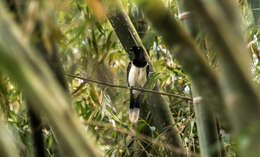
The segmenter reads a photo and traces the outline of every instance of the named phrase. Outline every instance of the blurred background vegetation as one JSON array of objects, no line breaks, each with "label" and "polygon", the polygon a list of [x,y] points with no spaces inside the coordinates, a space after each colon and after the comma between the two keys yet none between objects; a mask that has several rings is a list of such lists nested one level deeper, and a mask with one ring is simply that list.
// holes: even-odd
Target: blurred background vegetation
[{"label": "blurred background vegetation", "polygon": [[[32,40],[30,46],[40,50],[39,43],[45,47],[47,55],[52,51],[52,44],[55,42],[58,59],[64,69],[62,73],[68,86],[67,97],[71,97],[70,111],[76,113],[76,120],[82,125],[81,130],[84,134],[91,134],[96,142],[92,144],[102,152],[103,156],[115,157],[124,156],[133,156],[137,152],[146,152],[143,154],[134,156],[169,156],[167,148],[173,151],[179,151],[176,147],[170,146],[161,139],[163,133],[155,126],[142,117],[137,124],[131,124],[128,118],[129,94],[129,89],[113,88],[68,75],[79,76],[112,84],[127,86],[126,73],[127,66],[130,61],[129,56],[119,40],[112,26],[106,18],[106,13],[99,0],[58,0],[54,1],[32,0],[19,1],[13,0],[13,6],[15,10],[10,9],[10,3],[0,3],[8,13],[7,18],[16,21],[17,25],[25,40]],[[23,86],[20,85],[19,78],[14,78],[15,74],[10,76],[8,70],[13,70],[2,66],[0,76],[0,105],[3,124],[0,124],[0,138],[5,142],[0,144],[0,153],[7,157],[3,150],[10,151],[6,148],[15,147],[9,152],[18,152],[18,156],[25,157],[37,156],[35,152],[36,143],[34,141],[33,131],[31,127],[27,101],[28,94],[23,94]],[[161,36],[154,31],[143,13],[132,0],[121,0],[123,9],[128,14],[149,54],[154,70],[150,75],[159,88],[157,90],[192,98],[192,89],[190,77],[186,74],[177,58],[172,54]],[[163,96],[168,104],[184,149],[180,151],[189,156],[200,156],[199,138],[192,101],[172,96]],[[250,71],[253,76],[251,80],[257,89],[260,85],[260,43],[259,39],[260,35],[257,19],[259,18],[259,1],[233,0],[237,5],[243,24],[242,29],[245,40],[248,44],[248,52],[251,58]],[[45,156],[55,157],[60,156],[72,156],[65,153],[59,148],[62,142],[56,138],[56,134],[49,122],[47,115],[34,112],[42,118],[41,131],[43,136]],[[218,74],[219,65],[214,42],[210,42],[208,34],[202,32],[194,39],[198,47],[204,50],[201,54],[213,71]],[[231,157],[240,156],[238,152],[237,139],[233,139],[231,133],[220,126],[218,130],[225,155]],[[168,10],[184,29],[179,18],[177,0],[162,0]],[[143,128],[148,128],[150,133],[149,137],[141,133]],[[0,29],[6,29],[2,24],[3,20],[0,20]],[[5,147],[9,143],[14,145]],[[4,131],[7,123],[8,128]],[[108,2],[103,3],[109,6]],[[37,34],[39,30],[41,35]],[[249,2],[254,5],[250,6]]]}]

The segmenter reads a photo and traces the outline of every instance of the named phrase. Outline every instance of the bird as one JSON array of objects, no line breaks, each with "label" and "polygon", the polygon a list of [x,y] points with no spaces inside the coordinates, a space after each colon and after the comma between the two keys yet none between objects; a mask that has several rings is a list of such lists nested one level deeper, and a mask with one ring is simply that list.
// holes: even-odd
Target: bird
[{"label": "bird", "polygon": [[142,47],[137,46],[133,46],[130,50],[133,54],[133,60],[130,62],[129,63],[127,69],[127,77],[128,85],[130,88],[130,101],[129,114],[129,118],[130,122],[135,123],[138,121],[140,112],[140,104],[138,101],[138,97],[141,93],[141,91],[136,90],[132,89],[132,87],[143,88],[148,80],[149,68],[148,62],[146,60],[144,56],[144,51]]}]

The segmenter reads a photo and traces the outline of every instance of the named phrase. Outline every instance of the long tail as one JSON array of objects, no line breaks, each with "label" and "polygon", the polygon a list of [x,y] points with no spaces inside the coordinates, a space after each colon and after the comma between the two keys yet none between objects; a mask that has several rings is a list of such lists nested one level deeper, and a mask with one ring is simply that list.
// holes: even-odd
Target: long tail
[{"label": "long tail", "polygon": [[138,99],[134,97],[133,90],[130,90],[130,105],[129,118],[132,123],[136,123],[138,121],[139,117],[140,110],[140,106],[137,100]]}]

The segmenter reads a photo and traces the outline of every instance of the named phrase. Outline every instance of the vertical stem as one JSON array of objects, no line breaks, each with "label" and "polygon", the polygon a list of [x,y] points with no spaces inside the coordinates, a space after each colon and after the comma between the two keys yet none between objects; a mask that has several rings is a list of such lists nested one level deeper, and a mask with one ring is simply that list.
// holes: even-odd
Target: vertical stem
[{"label": "vertical stem", "polygon": [[[169,150],[170,154],[174,156],[178,156],[182,157],[186,155],[185,154],[181,140],[174,125],[174,121],[172,116],[170,112],[169,106],[161,95],[158,95],[150,93],[143,93],[140,97],[141,102],[143,102],[141,106],[141,117],[147,117],[147,114],[150,113],[152,117],[152,125],[158,128],[159,132],[165,131],[165,137],[167,138],[166,142],[182,151],[177,152],[173,152]],[[108,6],[107,16],[119,39],[126,52],[130,53],[129,49],[134,46],[140,46],[145,50],[143,55],[147,61],[150,65],[150,69],[153,71],[152,65],[151,65],[148,54],[143,46],[142,42],[129,18],[122,8],[121,4],[117,0],[113,6]],[[159,88],[155,84],[155,89]],[[148,83],[149,85],[149,80]]]},{"label": "vertical stem", "polygon": [[[169,12],[165,7],[161,1],[157,0],[145,1],[146,0],[139,1],[138,2],[139,6],[143,8],[147,16],[153,25],[156,30],[161,34],[169,47],[170,49],[177,44],[176,51],[172,51],[181,64],[185,72],[190,76],[192,84],[193,96],[200,101],[196,101],[195,106],[196,117],[200,139],[201,151],[203,155],[208,156],[220,156],[220,150],[218,146],[219,145],[217,133],[215,115],[213,115],[213,111],[223,112],[223,102],[220,94],[218,85],[214,74],[208,66],[196,47],[187,34]],[[195,32],[196,35],[196,31],[192,31]]]},{"label": "vertical stem", "polygon": [[28,102],[29,105],[28,110],[28,115],[30,119],[30,121],[32,132],[33,141],[35,149],[35,156],[40,157],[45,157],[44,144],[44,140],[42,132],[42,122],[38,114],[37,116],[36,114],[33,110],[30,104],[32,102]]},{"label": "vertical stem", "polygon": [[254,17],[255,24],[258,25],[260,24],[260,1],[258,0],[248,0],[249,4],[251,5],[251,9]]},{"label": "vertical stem", "polygon": [[[258,122],[260,117],[259,114],[260,110],[259,106],[260,102],[258,94],[255,90],[250,77],[249,62],[250,64],[248,52],[242,35],[240,19],[236,17],[236,11],[234,6],[230,5],[230,1],[218,0],[206,1],[208,0],[195,0],[188,3],[189,7],[194,9],[201,20],[202,20],[205,27],[216,47],[219,57],[219,81],[221,88],[221,92],[225,100],[226,106],[231,123],[234,127],[234,135],[239,138],[238,142],[239,150],[241,156],[257,156],[260,152],[259,148],[260,126]],[[227,12],[229,12],[230,16],[227,16]],[[231,17],[233,17],[231,21]]]},{"label": "vertical stem", "polygon": [[[209,157],[217,157],[221,156],[221,150],[220,150],[218,145],[220,144],[222,145],[221,141],[220,141],[218,136],[219,136],[217,129],[217,125],[216,118],[212,111],[209,107],[208,108],[210,102],[204,102],[203,99],[206,95],[201,92],[202,89],[203,91],[203,87],[199,85],[196,81],[191,81],[192,85],[192,90],[193,96],[196,100],[201,98],[202,100],[197,101],[194,102],[194,108],[196,120],[198,131],[201,154],[201,155]],[[178,9],[179,11],[179,15],[183,16],[186,12],[187,16],[182,19],[184,25],[188,31],[192,36],[194,40],[199,32],[195,22],[192,19],[192,10],[190,10],[185,7],[185,3],[190,3],[186,0],[177,0]],[[218,96],[220,100],[219,103],[224,103],[221,95],[220,90],[216,90],[219,88],[216,88],[215,92],[217,92],[216,96]],[[214,77],[210,77],[214,83],[214,84],[218,86],[216,79]],[[208,75],[210,75],[209,72]]]},{"label": "vertical stem", "polygon": [[[27,105],[28,109],[27,114],[30,120],[31,128],[32,132],[32,136],[35,150],[35,156],[40,157],[45,157],[44,140],[42,129],[42,121],[39,115],[38,115],[33,111],[32,106],[32,102],[29,100],[28,99]],[[18,24],[19,22],[20,24],[21,20],[19,16],[17,5],[15,1],[16,0],[8,0],[6,1],[8,8],[9,6],[9,10],[15,15],[15,19]]]}]

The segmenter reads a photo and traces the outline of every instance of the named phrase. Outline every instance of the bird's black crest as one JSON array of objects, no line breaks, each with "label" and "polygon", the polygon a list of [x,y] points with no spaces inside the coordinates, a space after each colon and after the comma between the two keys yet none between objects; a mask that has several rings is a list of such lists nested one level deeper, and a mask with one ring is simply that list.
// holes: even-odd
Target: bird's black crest
[{"label": "bird's black crest", "polygon": [[133,64],[138,67],[144,67],[147,63],[147,62],[144,56],[144,51],[142,47],[138,46],[132,46],[134,47],[130,48],[130,51],[133,52],[134,55]]}]

